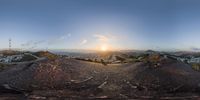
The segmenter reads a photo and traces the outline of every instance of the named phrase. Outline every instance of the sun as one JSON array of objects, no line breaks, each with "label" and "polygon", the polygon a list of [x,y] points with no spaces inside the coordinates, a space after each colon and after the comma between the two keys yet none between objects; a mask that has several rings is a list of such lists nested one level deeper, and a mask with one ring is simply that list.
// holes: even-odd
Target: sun
[{"label": "sun", "polygon": [[104,51],[104,52],[108,50],[108,46],[106,45],[102,45],[100,49],[102,50],[100,51]]},{"label": "sun", "polygon": [[109,44],[105,43],[104,45],[103,43],[101,44],[96,45],[95,50],[102,52],[109,52],[113,50],[113,47]]}]

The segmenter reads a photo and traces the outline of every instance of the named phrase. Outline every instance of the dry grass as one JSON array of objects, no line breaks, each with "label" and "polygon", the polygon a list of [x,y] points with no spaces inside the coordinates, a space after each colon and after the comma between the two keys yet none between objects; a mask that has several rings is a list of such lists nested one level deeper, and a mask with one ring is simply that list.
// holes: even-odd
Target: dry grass
[{"label": "dry grass", "polygon": [[58,58],[58,56],[54,54],[47,51],[39,51],[41,52],[37,52],[33,54],[39,57],[45,57],[51,60],[54,60]]},{"label": "dry grass", "polygon": [[192,63],[194,64],[191,64],[193,69],[199,71],[200,71],[200,64],[196,63]]},{"label": "dry grass", "polygon": [[8,65],[0,63],[0,71],[4,70],[7,66],[8,68]]}]

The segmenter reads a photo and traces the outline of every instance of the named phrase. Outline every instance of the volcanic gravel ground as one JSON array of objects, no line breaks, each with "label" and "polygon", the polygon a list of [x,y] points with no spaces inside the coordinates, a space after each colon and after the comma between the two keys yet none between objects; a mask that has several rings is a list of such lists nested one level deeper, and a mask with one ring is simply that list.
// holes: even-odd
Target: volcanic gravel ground
[{"label": "volcanic gravel ground", "polygon": [[98,63],[88,62],[81,61],[73,59],[60,58],[55,60],[44,60],[32,63],[27,64],[23,64],[12,66],[5,70],[0,72],[0,98],[5,100],[8,99],[20,100],[27,99],[31,100],[54,99],[95,99],[129,99],[133,98],[140,99],[195,99],[199,98],[200,94],[200,73],[194,70],[188,65],[174,60],[168,59],[162,61],[160,66],[155,68],[143,62],[123,64],[110,64],[106,66]]}]

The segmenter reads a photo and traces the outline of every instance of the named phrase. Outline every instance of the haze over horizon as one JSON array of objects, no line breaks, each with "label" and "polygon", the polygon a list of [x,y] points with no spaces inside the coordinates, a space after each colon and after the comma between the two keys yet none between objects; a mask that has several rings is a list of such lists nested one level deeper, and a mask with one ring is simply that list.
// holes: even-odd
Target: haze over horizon
[{"label": "haze over horizon", "polygon": [[77,0],[6,0],[0,0],[0,42],[0,49],[8,48],[8,39],[12,38],[12,48],[19,48],[32,50],[33,49],[81,49],[100,50],[104,51],[109,50],[129,50],[127,49],[142,50],[150,49],[157,50],[185,50],[200,51],[200,28],[200,0],[153,0],[149,1],[145,0]]}]

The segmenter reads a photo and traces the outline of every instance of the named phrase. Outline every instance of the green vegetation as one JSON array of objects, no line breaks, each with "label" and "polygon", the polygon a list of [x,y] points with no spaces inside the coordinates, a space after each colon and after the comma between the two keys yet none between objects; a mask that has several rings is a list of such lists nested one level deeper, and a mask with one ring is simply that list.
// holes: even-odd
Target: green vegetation
[{"label": "green vegetation", "polygon": [[105,66],[109,63],[106,62],[102,59],[101,58],[101,63]]},{"label": "green vegetation", "polygon": [[159,54],[152,54],[154,55],[150,55],[148,58],[148,60],[152,63],[156,63],[160,62],[161,58]]},{"label": "green vegetation", "polygon": [[118,56],[116,56],[116,59],[122,62],[124,62],[126,59],[122,57]]},{"label": "green vegetation", "polygon": [[5,64],[1,64],[0,62],[0,71],[1,71],[7,66]]},{"label": "green vegetation", "polygon": [[193,69],[199,71],[200,71],[200,64],[196,63],[192,63],[194,64],[191,64]]},{"label": "green vegetation", "polygon": [[91,59],[88,59],[80,58],[76,58],[74,59],[84,61],[95,62]]},{"label": "green vegetation", "polygon": [[54,54],[47,51],[42,51],[34,53],[35,56],[41,57],[45,57],[51,60],[59,58],[58,57],[58,56]]},{"label": "green vegetation", "polygon": [[149,55],[147,54],[144,54],[140,55],[133,55],[129,56],[130,62],[134,63],[137,62],[148,62],[149,57],[148,59]]},{"label": "green vegetation", "polygon": [[78,58],[74,58],[77,60],[86,61],[91,62],[100,63],[104,65],[105,66],[109,63],[107,62],[102,59],[100,60],[102,61],[98,61],[96,58],[94,61],[91,59]]},{"label": "green vegetation", "polygon": [[21,60],[15,62],[19,62],[30,61],[38,59],[30,55],[24,55]]},{"label": "green vegetation", "polygon": [[144,58],[141,56],[135,56],[131,55],[130,57],[129,55],[130,62],[133,63],[138,62],[142,62],[140,61]]}]

